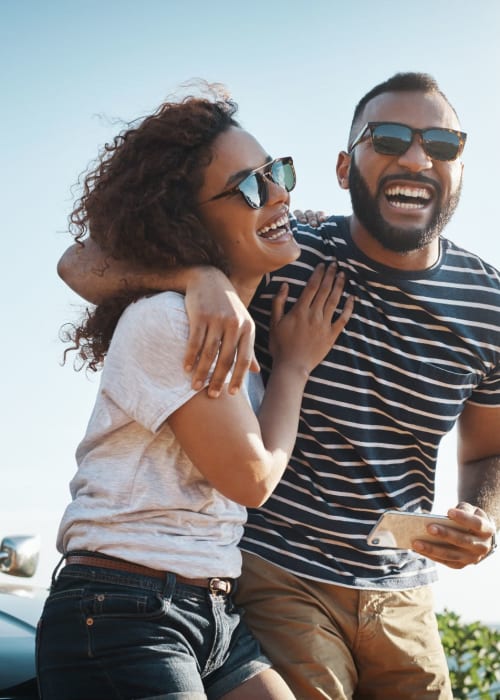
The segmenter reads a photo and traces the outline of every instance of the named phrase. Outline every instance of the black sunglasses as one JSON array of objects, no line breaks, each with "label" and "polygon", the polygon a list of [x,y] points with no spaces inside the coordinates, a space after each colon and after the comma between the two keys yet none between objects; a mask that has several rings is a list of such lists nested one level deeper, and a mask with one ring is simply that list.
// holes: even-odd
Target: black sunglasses
[{"label": "black sunglasses", "polygon": [[212,197],[201,204],[205,203],[236,194],[241,194],[247,204],[254,209],[258,209],[264,206],[269,199],[268,184],[269,180],[289,192],[294,189],[296,182],[296,176],[292,157],[282,157],[269,162],[262,166],[252,171],[236,186]]},{"label": "black sunglasses", "polygon": [[348,149],[349,154],[365,137],[366,131],[370,132],[373,147],[376,152],[383,155],[399,156],[405,153],[412,144],[414,137],[418,134],[421,139],[422,148],[429,157],[435,160],[446,161],[452,161],[459,157],[463,150],[467,136],[466,133],[445,128],[437,127],[432,127],[424,129],[416,129],[404,124],[388,122],[368,122],[363,127]]}]

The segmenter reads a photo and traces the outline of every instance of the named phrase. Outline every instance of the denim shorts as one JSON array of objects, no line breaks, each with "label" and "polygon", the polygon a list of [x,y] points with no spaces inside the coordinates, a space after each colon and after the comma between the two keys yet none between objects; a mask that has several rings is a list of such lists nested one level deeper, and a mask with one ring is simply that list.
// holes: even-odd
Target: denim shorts
[{"label": "denim shorts", "polygon": [[41,700],[137,700],[142,699],[215,700],[271,666],[244,622],[230,595],[213,594],[208,589],[177,582],[174,574],[166,573],[164,579],[85,565],[70,564],[64,567],[53,585],[44,607],[37,631],[37,670]]}]

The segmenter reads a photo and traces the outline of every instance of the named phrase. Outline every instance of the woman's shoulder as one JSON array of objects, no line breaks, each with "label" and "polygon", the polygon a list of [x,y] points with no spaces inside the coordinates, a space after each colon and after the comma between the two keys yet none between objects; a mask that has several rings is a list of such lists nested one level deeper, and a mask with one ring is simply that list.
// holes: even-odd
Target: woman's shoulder
[{"label": "woman's shoulder", "polygon": [[173,291],[166,291],[152,294],[141,298],[131,303],[124,311],[124,316],[142,316],[145,314],[153,314],[158,311],[164,312],[171,310],[185,310],[184,295]]},{"label": "woman's shoulder", "polygon": [[115,335],[136,336],[159,339],[159,336],[174,336],[177,340],[179,336],[187,337],[188,331],[188,320],[185,308],[184,296],[176,292],[167,291],[140,298],[128,306],[123,313],[117,325]]}]

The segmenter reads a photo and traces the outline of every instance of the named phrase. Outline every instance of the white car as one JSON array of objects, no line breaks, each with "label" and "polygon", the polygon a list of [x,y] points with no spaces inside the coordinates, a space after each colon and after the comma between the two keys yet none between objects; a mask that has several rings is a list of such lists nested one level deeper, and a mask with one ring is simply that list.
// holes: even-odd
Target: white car
[{"label": "white car", "polygon": [[18,577],[32,577],[36,570],[40,546],[38,537],[28,536],[4,537],[0,545],[0,700],[38,700],[35,666],[35,639],[36,627],[48,590],[28,585],[20,581]]}]

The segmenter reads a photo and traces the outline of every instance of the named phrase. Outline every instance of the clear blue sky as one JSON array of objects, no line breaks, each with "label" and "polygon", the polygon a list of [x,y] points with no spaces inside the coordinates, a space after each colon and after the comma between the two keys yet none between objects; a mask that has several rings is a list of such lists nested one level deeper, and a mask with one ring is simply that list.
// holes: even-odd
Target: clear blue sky
[{"label": "clear blue sky", "polygon": [[[478,0],[457,6],[447,0],[421,0],[417,3],[320,0],[212,0],[85,0],[0,0],[1,144],[2,304],[2,412],[0,421],[2,437],[0,535],[40,531],[44,543],[37,582],[45,584],[58,557],[53,546],[58,520],[69,496],[68,483],[75,469],[74,450],[86,426],[97,384],[60,363],[63,346],[58,339],[58,327],[77,316],[82,304],[56,277],[56,262],[71,240],[65,229],[72,200],[71,187],[97,151],[118,130],[116,119],[129,120],[149,112],[186,80],[197,77],[226,84],[240,105],[240,119],[273,155],[293,154],[299,175],[292,206],[347,214],[350,202],[335,182],[336,153],[344,147],[354,105],[370,87],[400,70],[420,70],[433,74],[458,111],[468,140],[464,155],[465,177],[462,200],[446,235],[500,267],[497,160],[500,117],[500,3],[496,0]],[[499,623],[500,554],[480,566],[461,572],[442,571],[436,594],[438,609],[445,605],[467,618]],[[455,503],[454,435],[445,440],[439,465],[437,512]]]}]

